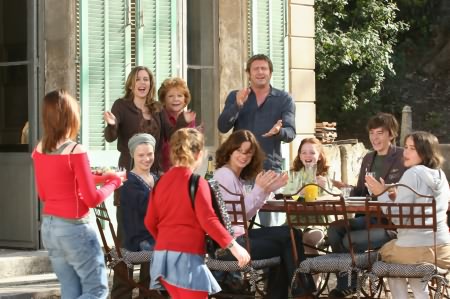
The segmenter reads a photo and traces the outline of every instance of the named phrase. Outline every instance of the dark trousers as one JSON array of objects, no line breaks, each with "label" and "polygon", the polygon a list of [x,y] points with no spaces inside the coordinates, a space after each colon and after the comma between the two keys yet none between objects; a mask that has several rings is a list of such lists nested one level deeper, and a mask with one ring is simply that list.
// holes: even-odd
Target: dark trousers
[{"label": "dark trousers", "polygon": [[[271,269],[269,273],[268,284],[268,298],[281,299],[288,298],[289,289],[294,272],[297,266],[294,262],[289,227],[285,226],[277,226],[273,227],[266,227],[249,230],[250,252],[251,258],[254,260],[263,259],[280,256],[281,262],[279,267]],[[290,291],[296,296],[300,296],[310,294],[316,290],[315,285],[311,275],[307,274],[301,274],[298,280],[298,287]],[[300,261],[305,260],[301,231],[296,231],[296,246]],[[240,236],[237,240],[241,245],[245,247],[245,239]],[[228,256],[220,259],[233,259],[230,253]]]},{"label": "dark trousers", "polygon": [[[366,216],[362,216],[350,219],[349,218],[350,236],[352,242],[352,246],[355,253],[360,253],[364,252],[368,249],[369,245]],[[348,239],[347,231],[344,220],[339,220],[334,222],[329,226],[327,234],[328,234],[328,240],[333,252],[338,253],[348,253],[350,247]],[[379,248],[386,243],[395,237],[395,234],[391,234],[384,229],[377,228],[375,229],[371,229],[370,234],[370,248],[375,249]],[[357,282],[355,273],[352,273],[351,286],[348,286],[348,277],[347,273],[340,273],[337,277],[337,288],[341,290],[349,288],[356,288],[356,284]]]},{"label": "dark trousers", "polygon": [[[122,279],[117,275],[113,275],[113,284],[111,290],[111,299],[132,299],[132,293],[133,287],[127,282]],[[150,283],[150,268],[149,263],[141,264],[139,278],[139,283],[145,286],[149,287]],[[117,236],[120,242],[122,239],[123,234],[122,223],[122,215],[121,211],[120,206],[116,206],[117,210],[116,209],[117,227]],[[131,268],[128,273],[130,278],[133,278],[133,271]]]}]

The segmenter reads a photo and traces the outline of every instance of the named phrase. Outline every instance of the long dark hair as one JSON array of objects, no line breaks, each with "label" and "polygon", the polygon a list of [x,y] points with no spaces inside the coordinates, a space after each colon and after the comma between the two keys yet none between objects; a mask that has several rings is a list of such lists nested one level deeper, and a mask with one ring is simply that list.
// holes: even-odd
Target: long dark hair
[{"label": "long dark hair", "polygon": [[405,136],[404,142],[406,145],[406,141],[409,137],[413,140],[415,148],[418,154],[422,161],[421,165],[423,165],[432,169],[437,169],[441,167],[444,161],[444,159],[440,151],[438,138],[432,134],[428,132],[422,131],[416,131]]},{"label": "long dark hair", "polygon": [[251,161],[247,166],[245,166],[240,175],[241,178],[245,180],[251,180],[255,179],[258,173],[262,171],[263,162],[265,155],[255,137],[250,131],[246,130],[238,130],[233,132],[221,146],[217,149],[216,154],[216,169],[220,168],[228,163],[233,152],[241,147],[242,143],[246,142],[250,142],[251,146],[250,149],[253,153]]}]

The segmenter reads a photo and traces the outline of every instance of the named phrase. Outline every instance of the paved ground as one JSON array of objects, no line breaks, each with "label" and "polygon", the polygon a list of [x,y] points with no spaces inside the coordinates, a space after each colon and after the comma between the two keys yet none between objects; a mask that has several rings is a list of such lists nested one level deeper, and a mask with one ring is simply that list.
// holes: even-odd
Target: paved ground
[{"label": "paved ground", "polygon": [[[55,275],[51,272],[51,268],[46,251],[24,251],[0,249],[0,299],[60,299],[60,287]],[[328,284],[329,290],[335,286],[335,275],[332,275]],[[112,284],[112,273],[109,279]],[[381,298],[390,298],[384,296],[384,293]],[[138,270],[134,273],[138,276]],[[135,294],[137,298],[137,290]]]}]

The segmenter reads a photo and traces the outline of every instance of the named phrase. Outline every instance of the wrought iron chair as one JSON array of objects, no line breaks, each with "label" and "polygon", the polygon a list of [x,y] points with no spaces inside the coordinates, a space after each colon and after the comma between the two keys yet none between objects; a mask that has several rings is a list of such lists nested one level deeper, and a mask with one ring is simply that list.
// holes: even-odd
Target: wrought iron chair
[{"label": "wrought iron chair", "polygon": [[[400,229],[419,229],[432,230],[434,235],[434,250],[436,253],[436,233],[437,229],[436,208],[436,201],[433,195],[426,195],[420,194],[410,187],[404,184],[395,184],[386,188],[379,194],[373,197],[377,197],[386,192],[391,188],[406,188],[415,194],[416,198],[427,198],[431,200],[426,203],[407,203],[385,202],[372,201],[366,200],[366,210],[371,212],[367,222],[369,243],[370,245],[370,228],[379,228],[395,230]],[[449,270],[437,267],[437,255],[435,255],[434,264],[427,263],[417,264],[398,264],[385,262],[378,259],[373,263],[370,270],[364,275],[364,279],[368,278],[373,281],[378,279],[382,281],[384,277],[407,278],[420,278],[425,281],[429,281],[429,288],[435,292],[435,298],[440,298],[444,290],[448,299],[448,289],[447,291],[448,282],[445,277]]]},{"label": "wrought iron chair", "polygon": [[[120,279],[128,283],[133,288],[138,288],[141,294],[146,297],[158,299],[166,298],[157,291],[148,289],[149,286],[143,285],[133,279],[132,274],[130,276],[130,270],[132,270],[134,265],[139,265],[151,262],[153,251],[147,251],[133,252],[120,247],[120,243],[118,239],[113,225],[108,213],[105,203],[103,202],[93,209],[96,217],[96,222],[101,238],[105,254],[105,258],[108,267],[114,271],[114,275],[118,275]],[[107,224],[114,244],[110,246],[107,241],[106,234],[106,228],[103,224]]]},{"label": "wrought iron chair", "polygon": [[[255,260],[251,260],[249,264],[243,268],[239,267],[237,261],[227,261],[209,256],[206,259],[206,264],[210,270],[221,271],[227,273],[236,272],[240,272],[244,283],[248,287],[245,292],[239,291],[239,297],[236,293],[225,290],[212,296],[215,298],[238,298],[255,298],[256,295],[264,297],[266,294],[264,283],[265,279],[266,270],[272,267],[277,267],[280,263],[280,257],[275,257],[267,259]],[[243,194],[233,193],[222,185],[211,183],[211,185],[218,201],[222,200],[227,208],[227,211],[233,226],[243,226],[245,230],[245,236],[248,236],[248,229],[249,221],[247,219]],[[219,185],[228,195],[239,197],[239,200],[231,200],[223,199],[222,194],[219,189]],[[249,253],[250,251],[250,243],[248,237],[244,237],[245,241],[245,247]],[[223,283],[226,278],[224,276],[223,280],[219,280],[219,284],[223,285]]]},{"label": "wrought iron chair", "polygon": [[[344,198],[339,194],[333,194],[317,184],[308,184],[300,188],[295,194],[285,194],[277,195],[278,200],[283,197],[287,221],[290,228],[314,226],[328,227],[332,222],[343,219],[347,231],[350,232],[345,202]],[[350,275],[353,270],[360,276],[363,269],[367,269],[369,265],[369,253],[354,254],[352,245],[351,235],[347,232],[348,243],[350,246],[350,253],[330,253],[317,248],[321,253],[315,256],[311,256],[300,262],[299,266],[295,273],[326,274],[324,279],[318,288],[317,297],[320,297],[327,288],[328,284],[328,280],[331,273],[340,273],[345,272],[349,274],[349,286],[350,284]],[[311,202],[306,202],[301,200],[297,201],[292,200],[292,196],[299,194],[306,186],[315,186],[320,190],[334,197],[338,197],[340,199],[318,200]],[[296,262],[298,262],[298,255],[295,248],[293,248],[295,256]],[[295,235],[291,231],[291,237],[294,243]],[[376,253],[370,253],[375,259]],[[292,281],[292,285],[295,281],[295,276]]]}]

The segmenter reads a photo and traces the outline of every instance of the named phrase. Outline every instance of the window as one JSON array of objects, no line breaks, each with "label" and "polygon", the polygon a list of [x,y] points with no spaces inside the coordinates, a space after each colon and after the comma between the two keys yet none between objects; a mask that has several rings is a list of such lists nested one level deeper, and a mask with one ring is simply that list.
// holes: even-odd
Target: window
[{"label": "window", "polygon": [[0,151],[17,152],[28,151],[28,147],[29,139],[27,134],[22,137],[22,131],[28,121],[28,111],[29,79],[28,72],[30,61],[28,53],[28,40],[27,19],[28,8],[26,0],[20,0],[12,1],[0,0]]},{"label": "window", "polygon": [[129,72],[135,65],[145,65],[155,74],[157,87],[166,78],[177,74],[176,43],[176,0],[79,0],[78,6],[79,42],[79,92],[82,108],[82,143],[92,150],[104,150],[115,149],[116,145],[105,142],[103,135],[104,125],[103,112],[110,109],[114,101],[124,95],[124,85]]},{"label": "window", "polygon": [[285,40],[286,34],[286,0],[248,0],[248,23],[250,27],[248,38],[248,43],[249,47],[248,51],[249,57],[255,54],[265,54],[269,56],[273,62],[274,70],[272,76],[272,85],[279,89],[286,89],[287,76],[286,59],[286,44]]},{"label": "window", "polygon": [[190,108],[197,113],[197,123],[203,123],[207,146],[215,146],[217,139],[217,130],[218,106],[217,75],[218,71],[217,62],[218,28],[217,29],[218,15],[217,1],[203,0],[186,0],[187,8],[187,72],[188,84],[192,97]]}]

